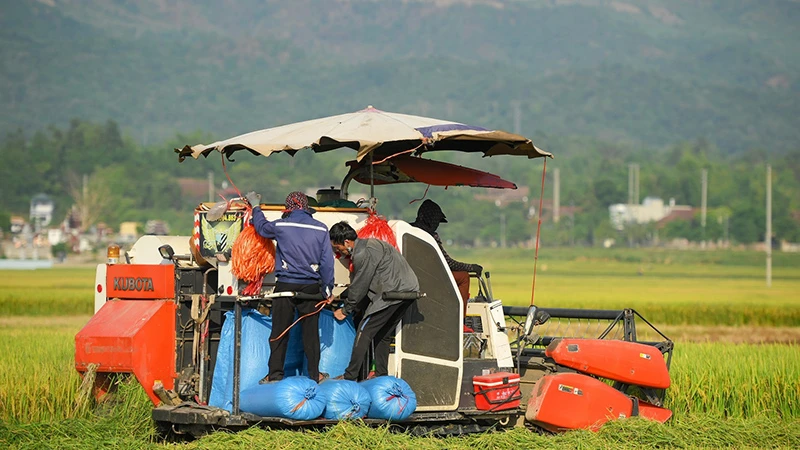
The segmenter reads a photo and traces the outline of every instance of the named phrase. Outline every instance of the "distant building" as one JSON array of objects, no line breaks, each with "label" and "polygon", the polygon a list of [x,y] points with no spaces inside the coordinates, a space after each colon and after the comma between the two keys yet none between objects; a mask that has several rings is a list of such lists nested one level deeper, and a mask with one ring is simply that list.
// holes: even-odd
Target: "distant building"
[{"label": "distant building", "polygon": [[120,225],[119,238],[122,243],[131,243],[135,242],[138,237],[138,232],[137,230],[138,226],[138,222],[122,222]]},{"label": "distant building", "polygon": [[47,239],[50,245],[56,245],[60,243],[65,241],[65,236],[63,231],[59,228],[53,228],[47,230]]},{"label": "distant building", "polygon": [[[542,200],[542,213],[541,217],[544,222],[555,222],[554,209],[552,198],[551,200],[546,198]],[[561,204],[559,210],[560,221],[561,220],[574,218],[575,215],[583,212],[582,207],[578,206]],[[536,209],[538,206],[538,199],[534,199],[531,203],[529,210],[529,218],[534,218],[536,215]]]},{"label": "distant building", "polygon": [[610,221],[613,227],[618,230],[623,230],[627,224],[643,224],[660,221],[665,218],[671,215],[678,217],[683,217],[688,213],[689,215],[693,214],[693,208],[686,205],[676,205],[674,199],[670,199],[669,205],[665,205],[663,199],[656,197],[646,197],[643,201],[641,205],[633,204],[614,204],[609,206],[609,215]]},{"label": "distant building", "polygon": [[207,179],[197,178],[178,178],[177,181],[181,191],[181,198],[187,200],[187,203],[191,203],[198,204],[205,201],[208,201],[209,189],[209,184]]},{"label": "distant building", "polygon": [[150,235],[169,235],[169,227],[167,223],[161,220],[148,220],[145,225],[145,234]]},{"label": "distant building", "polygon": [[30,219],[33,224],[35,229],[48,226],[51,222],[54,209],[54,204],[51,198],[45,194],[38,194],[32,198],[30,204]]},{"label": "distant building", "polygon": [[[527,216],[530,220],[536,217],[536,210],[539,204],[539,197],[531,197],[529,186],[520,186],[517,190],[497,189],[489,189],[472,197],[476,200],[487,201],[491,201],[498,207],[504,207],[514,203],[521,203],[528,208]],[[554,214],[553,199],[546,198],[542,200],[542,220],[546,222],[554,222]],[[582,208],[571,205],[562,205],[560,207],[560,217],[570,217],[578,213],[582,212]]]},{"label": "distant building", "polygon": [[474,195],[474,199],[494,202],[496,206],[501,207],[513,202],[517,202],[528,203],[530,189],[526,186],[521,186],[517,189],[512,190],[506,189],[487,190],[478,194]]},{"label": "distant building", "polygon": [[18,234],[22,232],[24,227],[26,223],[22,216],[11,216],[10,221],[10,229],[9,231],[13,234]]},{"label": "distant building", "polygon": [[792,243],[781,239],[780,244],[780,250],[783,252],[787,252],[800,253],[800,244],[796,243]]},{"label": "distant building", "polygon": [[662,228],[671,222],[676,221],[691,221],[694,217],[695,212],[695,208],[690,208],[685,209],[676,209],[672,210],[669,214],[661,219],[657,223],[657,228]]}]

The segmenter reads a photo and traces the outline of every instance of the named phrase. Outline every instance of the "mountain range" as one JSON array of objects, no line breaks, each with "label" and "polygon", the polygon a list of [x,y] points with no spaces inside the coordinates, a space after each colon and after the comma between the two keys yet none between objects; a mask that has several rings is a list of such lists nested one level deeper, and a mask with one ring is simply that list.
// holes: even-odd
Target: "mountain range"
[{"label": "mountain range", "polygon": [[728,154],[757,149],[780,153],[798,148],[800,107],[800,3],[796,0],[646,0],[632,1],[582,0],[300,0],[288,1],[224,0],[20,0],[3,4],[0,14],[1,100],[0,132],[41,130],[50,125],[63,126],[73,118],[97,121],[116,120],[127,135],[144,144],[163,142],[179,133],[201,130],[220,138],[286,123],[361,109],[369,105],[385,110],[437,117],[522,132],[546,148],[550,136],[582,136],[658,149],[677,142],[703,138]]}]

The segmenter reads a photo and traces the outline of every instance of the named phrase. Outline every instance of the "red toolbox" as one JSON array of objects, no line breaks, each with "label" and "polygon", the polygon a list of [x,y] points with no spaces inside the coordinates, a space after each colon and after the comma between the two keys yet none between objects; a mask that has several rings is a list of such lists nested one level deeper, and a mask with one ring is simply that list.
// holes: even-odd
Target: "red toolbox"
[{"label": "red toolbox", "polygon": [[477,375],[473,377],[473,386],[477,409],[495,411],[518,408],[520,404],[521,394],[519,383],[519,375],[507,372],[499,372],[486,375]]}]

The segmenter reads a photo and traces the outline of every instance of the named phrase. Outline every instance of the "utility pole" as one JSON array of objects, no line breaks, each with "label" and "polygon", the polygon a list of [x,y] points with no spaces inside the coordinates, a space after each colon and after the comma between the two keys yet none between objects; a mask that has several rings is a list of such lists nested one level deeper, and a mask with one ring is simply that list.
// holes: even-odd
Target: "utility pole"
[{"label": "utility pole", "polygon": [[634,216],[633,212],[634,206],[633,207],[634,199],[634,164],[630,163],[628,166],[628,196],[626,212],[625,216],[623,218],[623,228],[626,229],[626,233],[628,238],[628,246],[630,247],[632,244],[630,226]]},{"label": "utility pole", "polygon": [[724,233],[724,241],[727,249],[729,246],[729,222],[730,214],[726,214],[725,218]]},{"label": "utility pole", "polygon": [[570,210],[569,208],[570,214],[570,246],[574,248],[574,209],[575,211],[574,205],[574,201],[570,201]]},{"label": "utility pole", "polygon": [[560,219],[560,169],[555,167],[554,172],[554,183],[553,206],[553,222],[558,223]]},{"label": "utility pole", "polygon": [[213,171],[209,171],[208,174],[208,196],[209,202],[213,202],[214,200],[214,176]]},{"label": "utility pole", "polygon": [[707,177],[708,173],[707,169],[702,169],[701,176],[701,216],[702,238],[702,248],[705,248],[706,244],[706,227],[707,205]]},{"label": "utility pole", "polygon": [[766,234],[765,238],[766,248],[766,287],[771,288],[772,270],[772,204],[771,165],[767,164],[766,197]]},{"label": "utility pole", "polygon": [[628,183],[628,199],[627,203],[629,206],[633,204],[633,164],[629,164]]},{"label": "utility pole", "polygon": [[633,163],[629,164],[628,185],[628,205],[639,204],[639,164]]},{"label": "utility pole", "polygon": [[89,216],[88,193],[88,174],[84,174],[82,178],[82,196],[81,227],[81,231],[86,231],[89,225],[88,222]]},{"label": "utility pole", "polygon": [[500,216],[501,240],[500,245],[501,243],[501,248],[505,248],[506,246],[506,233],[505,214],[501,212]]},{"label": "utility pole", "polygon": [[639,223],[640,211],[638,204],[639,204],[639,164],[635,163],[629,163],[628,184],[628,202],[626,214],[624,220],[627,225],[628,230],[629,246],[632,245],[632,238],[629,225],[632,223]]},{"label": "utility pole", "polygon": [[521,102],[517,100],[511,102],[512,106],[514,119],[514,134],[521,134]]}]

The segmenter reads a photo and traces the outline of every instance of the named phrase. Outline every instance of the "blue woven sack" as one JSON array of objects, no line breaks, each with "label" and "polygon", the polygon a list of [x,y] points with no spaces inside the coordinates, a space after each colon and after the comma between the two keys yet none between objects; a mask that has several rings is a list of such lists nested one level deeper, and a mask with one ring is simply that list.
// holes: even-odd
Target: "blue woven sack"
[{"label": "blue woven sack", "polygon": [[369,410],[371,402],[371,398],[368,392],[355,381],[341,380],[326,380],[319,385],[319,391],[324,394],[327,400],[325,409],[323,414],[324,418],[334,420],[358,419],[366,416]]},{"label": "blue woven sack", "polygon": [[240,407],[242,411],[265,417],[279,417],[297,420],[312,420],[321,416],[326,406],[326,397],[319,389],[317,383],[304,376],[287,377],[278,382],[255,386],[243,391],[240,401]]},{"label": "blue woven sack", "polygon": [[[268,365],[270,354],[269,340],[272,327],[271,317],[264,315],[253,309],[245,308],[242,312],[242,326],[240,360],[240,392],[256,385],[269,371]],[[233,356],[235,319],[233,311],[227,311],[225,316],[215,362],[209,404],[230,411],[232,410],[233,381]],[[290,332],[286,361],[284,367],[286,377],[299,374],[298,362],[303,360],[302,340],[299,327],[294,327]]]},{"label": "blue woven sack", "polygon": [[[334,318],[331,311],[325,309],[320,312],[319,321],[320,355],[319,372],[326,373],[332,378],[343,375],[349,363],[356,332],[351,318],[349,317],[343,321],[339,321]],[[303,374],[308,376],[307,360],[303,357]]]},{"label": "blue woven sack", "polygon": [[[268,364],[270,352],[269,343],[269,338],[271,331],[271,319],[255,310],[247,308],[242,310],[242,326],[240,362],[240,393],[244,390],[258,384],[259,380],[269,372]],[[225,315],[217,354],[209,399],[209,405],[232,411],[233,378],[234,315],[233,311],[228,311]]]},{"label": "blue woven sack", "polygon": [[391,376],[381,376],[358,383],[370,393],[371,405],[367,417],[369,418],[391,420],[403,420],[409,417],[415,411],[417,404],[416,395],[404,380]]}]

